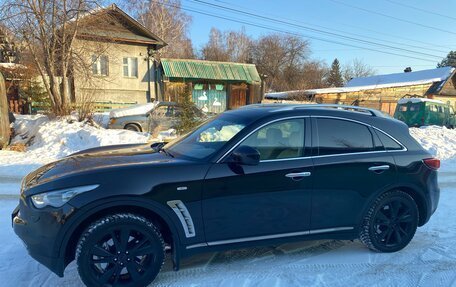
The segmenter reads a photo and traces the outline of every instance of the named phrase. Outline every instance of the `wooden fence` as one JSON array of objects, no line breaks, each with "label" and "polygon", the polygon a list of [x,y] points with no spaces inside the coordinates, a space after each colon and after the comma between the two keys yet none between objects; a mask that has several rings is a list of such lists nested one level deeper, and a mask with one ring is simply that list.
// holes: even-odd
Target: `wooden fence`
[{"label": "wooden fence", "polygon": [[10,127],[8,109],[4,79],[1,73],[0,74],[0,149],[4,148],[9,143],[10,135]]},{"label": "wooden fence", "polygon": [[[113,109],[124,108],[133,105],[137,104],[137,102],[125,102],[120,103],[118,102],[94,102],[93,105],[93,111],[96,112],[107,112]],[[50,107],[49,103],[43,102],[32,102],[31,107],[32,114],[40,113],[44,113],[50,109]]]}]

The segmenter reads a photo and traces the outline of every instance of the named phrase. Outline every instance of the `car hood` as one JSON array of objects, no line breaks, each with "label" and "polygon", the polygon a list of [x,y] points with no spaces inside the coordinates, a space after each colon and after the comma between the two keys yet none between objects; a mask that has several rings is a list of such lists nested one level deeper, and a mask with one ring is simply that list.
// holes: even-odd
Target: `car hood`
[{"label": "car hood", "polygon": [[95,148],[81,151],[59,160],[45,165],[26,176],[23,182],[22,189],[27,189],[65,176],[98,171],[136,165],[150,165],[174,162],[179,160],[166,155],[162,153],[155,152],[150,146],[150,144],[130,144],[128,145],[118,145]]}]

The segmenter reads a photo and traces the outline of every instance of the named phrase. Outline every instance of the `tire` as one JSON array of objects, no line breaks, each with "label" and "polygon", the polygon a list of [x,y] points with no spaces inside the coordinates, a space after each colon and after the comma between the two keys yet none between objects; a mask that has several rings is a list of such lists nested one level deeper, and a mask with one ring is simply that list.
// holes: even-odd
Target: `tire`
[{"label": "tire", "polygon": [[142,131],[140,127],[138,125],[134,124],[127,124],[124,128],[124,129],[137,132],[141,132]]},{"label": "tire", "polygon": [[77,268],[82,281],[88,286],[147,286],[154,280],[163,265],[165,256],[165,244],[161,234],[157,227],[144,217],[128,213],[120,213],[101,218],[93,223],[83,232],[77,245],[76,256]]},{"label": "tire", "polygon": [[401,191],[390,191],[379,196],[372,205],[363,219],[360,231],[360,240],[371,250],[379,252],[396,252],[406,247],[413,237],[416,231],[418,225],[419,215],[418,209],[415,200],[408,194]]}]

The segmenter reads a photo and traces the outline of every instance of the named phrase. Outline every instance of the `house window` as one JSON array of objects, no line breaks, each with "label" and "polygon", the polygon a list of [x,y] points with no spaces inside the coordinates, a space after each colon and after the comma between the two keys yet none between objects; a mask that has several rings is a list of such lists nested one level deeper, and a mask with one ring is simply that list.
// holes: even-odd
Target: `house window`
[{"label": "house window", "polygon": [[126,77],[133,77],[137,78],[138,76],[138,59],[133,57],[126,57],[124,58],[123,59],[123,76]]},{"label": "house window", "polygon": [[93,75],[103,76],[107,76],[108,74],[108,56],[104,55],[92,55],[92,71]]}]

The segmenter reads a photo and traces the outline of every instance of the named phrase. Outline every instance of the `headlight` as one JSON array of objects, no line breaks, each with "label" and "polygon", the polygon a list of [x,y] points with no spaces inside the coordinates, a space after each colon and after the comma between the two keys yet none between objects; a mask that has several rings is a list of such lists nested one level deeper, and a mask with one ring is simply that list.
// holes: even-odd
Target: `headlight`
[{"label": "headlight", "polygon": [[117,120],[116,118],[110,118],[109,123],[110,125],[114,124]]},{"label": "headlight", "polygon": [[57,190],[39,194],[33,195],[31,198],[34,206],[38,208],[42,208],[46,206],[60,207],[62,206],[71,199],[77,195],[97,188],[100,185],[96,184],[95,185],[91,185],[75,187],[65,189]]}]

